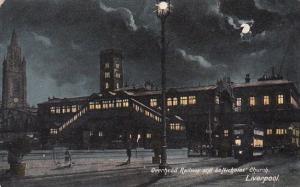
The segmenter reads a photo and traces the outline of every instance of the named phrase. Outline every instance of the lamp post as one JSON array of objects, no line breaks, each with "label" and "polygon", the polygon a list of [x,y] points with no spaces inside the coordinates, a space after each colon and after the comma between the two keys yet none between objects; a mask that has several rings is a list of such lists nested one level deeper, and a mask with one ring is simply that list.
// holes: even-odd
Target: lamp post
[{"label": "lamp post", "polygon": [[165,22],[171,11],[171,4],[170,0],[157,0],[156,3],[157,10],[156,10],[158,18],[161,20],[161,85],[162,93],[161,100],[162,116],[163,136],[161,155],[161,160],[159,168],[164,170],[167,166],[167,155],[166,151],[167,147],[167,138],[166,133],[167,129],[166,116],[166,70],[165,66],[166,62],[166,54],[165,33]]}]

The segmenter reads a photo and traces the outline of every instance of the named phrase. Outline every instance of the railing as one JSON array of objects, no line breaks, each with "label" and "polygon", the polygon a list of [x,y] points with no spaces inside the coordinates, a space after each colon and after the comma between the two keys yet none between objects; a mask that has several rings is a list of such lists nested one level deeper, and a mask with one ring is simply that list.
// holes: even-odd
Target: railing
[{"label": "railing", "polygon": [[84,107],[75,114],[72,118],[67,121],[62,125],[61,126],[60,128],[59,126],[59,132],[60,132],[72,124],[72,123],[76,121],[81,117],[86,114],[89,109],[89,106],[86,106]]}]

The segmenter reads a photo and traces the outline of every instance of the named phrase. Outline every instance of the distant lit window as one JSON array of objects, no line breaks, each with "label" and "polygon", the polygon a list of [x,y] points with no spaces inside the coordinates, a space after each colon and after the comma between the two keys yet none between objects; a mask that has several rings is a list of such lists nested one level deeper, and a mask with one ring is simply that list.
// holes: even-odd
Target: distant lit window
[{"label": "distant lit window", "polygon": [[93,131],[90,131],[89,134],[91,136],[95,135],[94,134]]},{"label": "distant lit window", "polygon": [[256,147],[263,147],[263,140],[259,139],[255,139],[254,137],[253,142],[253,146]]},{"label": "distant lit window", "polygon": [[105,84],[105,88],[108,89],[109,87],[109,83],[107,81]]},{"label": "distant lit window", "polygon": [[58,134],[58,130],[56,129],[50,129],[50,134],[54,135]]},{"label": "distant lit window", "polygon": [[178,100],[175,96],[174,98],[168,98],[167,101],[167,106],[174,106],[178,105]]},{"label": "distant lit window", "polygon": [[103,132],[101,131],[99,131],[98,135],[99,137],[103,137]]},{"label": "distant lit window", "polygon": [[277,103],[280,104],[284,104],[284,95],[283,94],[279,94],[277,97]]},{"label": "distant lit window", "polygon": [[76,113],[77,111],[77,105],[72,105],[72,113]]},{"label": "distant lit window", "polygon": [[276,134],[278,135],[282,135],[287,133],[286,129],[276,129]]},{"label": "distant lit window", "polygon": [[117,69],[120,68],[120,64],[118,63],[115,64],[115,65]]},{"label": "distant lit window", "polygon": [[121,108],[122,106],[122,100],[116,100],[116,106],[117,108]]},{"label": "distant lit window", "polygon": [[101,110],[101,103],[100,102],[96,102],[95,105],[95,109],[99,110],[100,108]]},{"label": "distant lit window", "polygon": [[271,135],[273,133],[272,129],[267,129],[267,135]]},{"label": "distant lit window", "polygon": [[219,96],[215,96],[215,104],[219,105],[220,103],[220,97]]},{"label": "distant lit window", "polygon": [[189,96],[188,99],[188,103],[189,105],[193,105],[196,104],[196,96]]},{"label": "distant lit window", "polygon": [[169,125],[170,129],[176,131],[180,131],[184,130],[184,126],[182,129],[182,126],[178,123],[170,123]]},{"label": "distant lit window", "polygon": [[121,74],[120,73],[116,73],[115,76],[117,78],[121,78]]},{"label": "distant lit window", "polygon": [[184,96],[182,97],[180,97],[180,104],[183,105],[187,105],[188,103],[188,97]]},{"label": "distant lit window", "polygon": [[66,113],[66,106],[63,106],[62,109],[62,113]]},{"label": "distant lit window", "polygon": [[128,99],[124,99],[123,102],[123,107],[128,107],[129,105],[129,100]]},{"label": "distant lit window", "polygon": [[95,102],[89,102],[89,108],[90,110],[94,110],[95,108]]},{"label": "distant lit window", "polygon": [[71,112],[71,106],[66,106],[66,112],[69,113]]},{"label": "distant lit window", "polygon": [[109,68],[110,67],[109,63],[105,63],[105,68]]},{"label": "distant lit window", "polygon": [[228,130],[224,130],[224,136],[227,137],[228,137],[229,133],[229,131]]},{"label": "distant lit window", "polygon": [[172,106],[173,105],[172,100],[172,98],[168,98],[167,101],[167,106]]},{"label": "distant lit window", "polygon": [[241,139],[235,139],[235,145],[237,146],[241,146]]},{"label": "distant lit window", "polygon": [[147,133],[146,136],[147,139],[151,139],[152,135],[151,133]]},{"label": "distant lit window", "polygon": [[263,101],[264,106],[265,105],[269,105],[270,103],[270,97],[268,96],[264,96]]},{"label": "distant lit window", "polygon": [[60,107],[56,107],[56,113],[59,114],[60,114]]},{"label": "distant lit window", "polygon": [[116,88],[119,89],[119,83],[116,83]]},{"label": "distant lit window", "polygon": [[50,111],[53,115],[55,112],[55,107],[50,107]]},{"label": "distant lit window", "polygon": [[105,72],[105,78],[110,78],[110,72]]},{"label": "distant lit window", "polygon": [[152,107],[156,107],[157,105],[157,99],[150,99],[150,106]]},{"label": "distant lit window", "polygon": [[102,103],[103,109],[108,109],[109,107],[109,102],[107,101],[103,101]]},{"label": "distant lit window", "polygon": [[249,102],[250,106],[255,106],[256,104],[255,97],[251,96],[253,97],[250,97],[250,104]]},{"label": "distant lit window", "polygon": [[242,99],[241,98],[237,98],[236,101],[236,105],[237,107],[241,107],[242,105]]}]

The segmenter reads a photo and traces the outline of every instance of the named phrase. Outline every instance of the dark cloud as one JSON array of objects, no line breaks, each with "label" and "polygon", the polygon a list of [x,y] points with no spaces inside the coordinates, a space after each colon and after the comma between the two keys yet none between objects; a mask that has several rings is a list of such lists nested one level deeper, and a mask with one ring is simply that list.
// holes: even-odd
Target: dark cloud
[{"label": "dark cloud", "polygon": [[[130,84],[140,84],[149,79],[158,85],[160,77],[159,36],[159,21],[155,15],[154,8],[155,1],[140,0],[11,0],[7,0],[0,9],[0,54],[3,58],[11,32],[15,27],[20,37],[23,53],[27,57],[29,72],[29,101],[34,104],[44,100],[49,96],[67,97],[79,95],[88,95],[99,90],[99,53],[101,49],[116,47],[123,50],[125,57],[124,65],[126,82]],[[219,78],[225,74],[229,74],[237,81],[242,80],[245,73],[249,73],[256,78],[273,65],[279,66],[284,63],[284,74],[298,75],[299,68],[296,62],[300,60],[297,51],[300,43],[299,38],[299,1],[247,0],[174,0],[172,13],[169,18],[166,26],[168,45],[168,84],[172,86],[183,86],[214,83]],[[248,42],[241,42],[239,25],[244,21],[253,21],[252,32],[252,40]],[[288,75],[290,79],[299,80],[300,77]]]}]

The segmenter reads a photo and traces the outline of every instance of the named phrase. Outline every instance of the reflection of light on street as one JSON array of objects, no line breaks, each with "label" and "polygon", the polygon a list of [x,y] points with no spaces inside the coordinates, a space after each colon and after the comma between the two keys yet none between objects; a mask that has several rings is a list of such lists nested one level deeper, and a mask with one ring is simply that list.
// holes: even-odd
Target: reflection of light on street
[{"label": "reflection of light on street", "polygon": [[0,8],[2,6],[5,1],[6,0],[0,0]]}]

